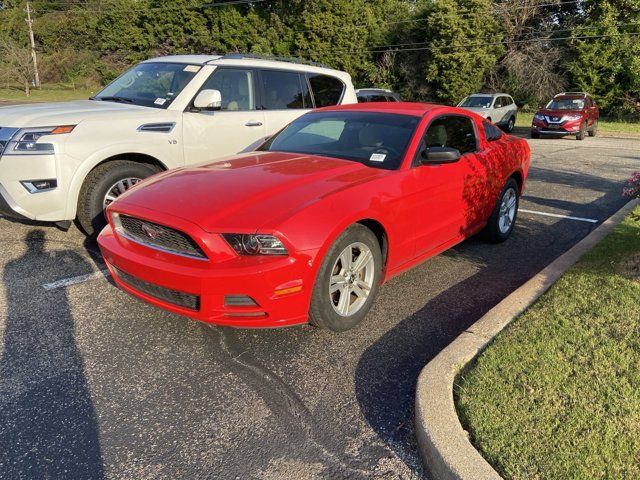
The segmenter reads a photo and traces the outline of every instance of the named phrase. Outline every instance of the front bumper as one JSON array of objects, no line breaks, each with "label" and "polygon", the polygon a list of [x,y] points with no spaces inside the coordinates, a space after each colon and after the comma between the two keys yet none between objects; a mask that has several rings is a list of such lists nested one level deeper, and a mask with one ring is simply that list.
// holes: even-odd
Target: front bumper
[{"label": "front bumper", "polygon": [[581,120],[570,120],[559,123],[548,123],[545,121],[534,120],[532,124],[532,131],[541,134],[548,135],[567,136],[579,134],[582,122]]},{"label": "front bumper", "polygon": [[[0,207],[7,216],[44,221],[56,221],[65,220],[67,199],[63,182],[59,180],[56,155],[5,155],[0,157]],[[53,189],[32,193],[20,182],[25,182],[44,179],[56,181],[57,187]]]},{"label": "front bumper", "polygon": [[[144,246],[114,233],[109,224],[99,235],[98,243],[108,267],[117,285],[130,294],[160,308],[200,321],[218,325],[248,328],[264,328],[281,327],[306,323],[313,279],[308,257],[236,257],[220,262],[184,258]],[[255,302],[256,306],[230,306],[225,303],[225,296],[250,296]],[[197,298],[197,309],[187,308],[167,300],[177,295]],[[287,290],[295,290],[295,293],[281,293]]]}]

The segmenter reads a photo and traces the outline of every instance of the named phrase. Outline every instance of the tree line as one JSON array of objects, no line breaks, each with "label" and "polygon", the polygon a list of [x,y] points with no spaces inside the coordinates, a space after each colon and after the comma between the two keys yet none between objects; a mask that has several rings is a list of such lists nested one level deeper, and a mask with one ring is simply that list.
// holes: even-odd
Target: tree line
[{"label": "tree line", "polygon": [[[405,99],[455,103],[467,94],[479,91],[504,91],[512,94],[516,100],[534,107],[562,89],[592,92],[606,115],[640,120],[640,0],[252,0],[78,0],[32,0],[31,4],[36,47],[43,82],[94,86],[108,82],[132,63],[154,56],[173,54],[245,52],[301,58],[316,61],[350,72],[357,87],[376,86],[397,90]],[[33,79],[29,38],[25,17],[26,0],[0,0],[0,82],[15,84]]]}]

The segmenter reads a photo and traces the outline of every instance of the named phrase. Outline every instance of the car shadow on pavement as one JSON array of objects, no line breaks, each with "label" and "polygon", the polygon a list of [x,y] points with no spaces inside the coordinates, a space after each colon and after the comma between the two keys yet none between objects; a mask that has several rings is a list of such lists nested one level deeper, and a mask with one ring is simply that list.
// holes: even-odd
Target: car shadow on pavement
[{"label": "car shadow on pavement", "polygon": [[92,266],[79,254],[69,249],[47,252],[44,231],[37,229],[27,232],[25,240],[27,248],[23,255],[7,263],[4,268],[3,283],[6,295],[7,308],[0,361],[0,477],[13,479],[34,478],[63,479],[69,478],[98,479],[104,478],[97,419],[86,378],[83,359],[75,341],[74,322],[66,290],[62,288],[48,291],[43,288],[39,272],[55,271],[67,266],[80,274],[93,272]]},{"label": "car shadow on pavement", "polygon": [[[355,374],[356,394],[362,413],[376,433],[418,474],[414,459],[419,458],[414,432],[414,410],[415,386],[421,369],[445,347],[500,301],[594,229],[597,225],[565,219],[547,223],[537,217],[527,217],[526,222],[520,219],[512,237],[502,245],[491,245],[473,237],[441,255],[453,261],[468,261],[478,270],[432,298],[416,312],[405,318],[364,351],[358,363]],[[568,209],[567,214],[581,216],[594,209],[602,220],[626,203],[621,196],[621,183],[578,173],[563,173],[553,176],[543,169],[536,178],[545,182],[583,187],[602,193],[599,197],[585,204],[567,202],[549,205]],[[384,289],[379,302],[384,300]],[[431,268],[428,264],[420,268]]]}]

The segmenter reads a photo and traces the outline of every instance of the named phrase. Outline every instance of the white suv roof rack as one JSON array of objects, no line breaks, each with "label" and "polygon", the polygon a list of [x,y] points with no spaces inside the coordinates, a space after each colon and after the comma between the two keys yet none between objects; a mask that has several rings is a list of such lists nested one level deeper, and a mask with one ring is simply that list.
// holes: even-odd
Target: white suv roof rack
[{"label": "white suv roof rack", "polygon": [[293,57],[278,56],[254,54],[242,53],[229,53],[231,54],[226,54],[220,58],[221,60],[228,59],[236,60],[241,59],[246,59],[267,60],[301,64],[319,67],[322,68],[330,68],[326,64],[318,62],[309,61],[304,59]]}]

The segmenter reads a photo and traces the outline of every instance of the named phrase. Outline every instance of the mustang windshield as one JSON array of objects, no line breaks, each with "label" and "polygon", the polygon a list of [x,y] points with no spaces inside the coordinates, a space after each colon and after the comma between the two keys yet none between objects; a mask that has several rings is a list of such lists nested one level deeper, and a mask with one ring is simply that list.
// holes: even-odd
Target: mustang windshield
[{"label": "mustang windshield", "polygon": [[328,111],[307,114],[294,121],[260,148],[259,150],[298,153],[331,157],[359,162],[371,167],[391,170],[399,168],[404,154],[420,119],[414,116],[373,112],[341,111]]},{"label": "mustang windshield", "polygon": [[459,107],[474,108],[490,108],[493,101],[493,97],[489,96],[469,96],[462,102],[458,105]]},{"label": "mustang windshield", "polygon": [[560,98],[551,100],[546,107],[547,109],[554,110],[582,110],[585,103],[583,98],[574,98],[569,97],[565,98]]},{"label": "mustang windshield", "polygon": [[159,63],[141,63],[127,71],[107,86],[97,95],[92,99],[96,100],[117,102],[157,108],[167,108],[200,69],[200,66],[192,65],[158,62]]}]

